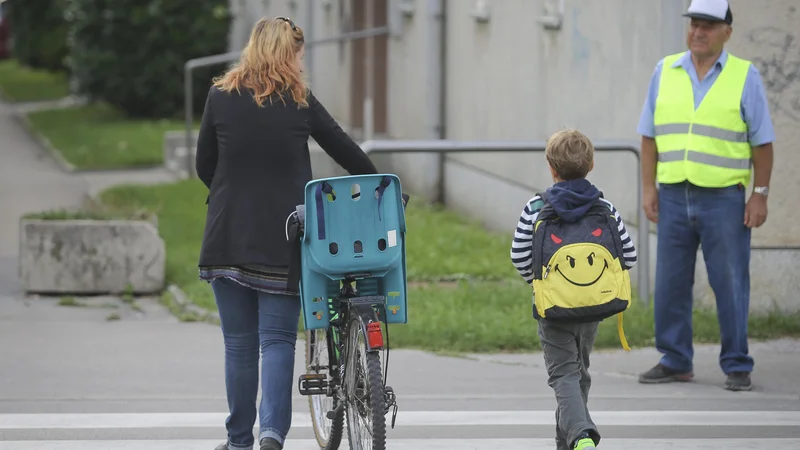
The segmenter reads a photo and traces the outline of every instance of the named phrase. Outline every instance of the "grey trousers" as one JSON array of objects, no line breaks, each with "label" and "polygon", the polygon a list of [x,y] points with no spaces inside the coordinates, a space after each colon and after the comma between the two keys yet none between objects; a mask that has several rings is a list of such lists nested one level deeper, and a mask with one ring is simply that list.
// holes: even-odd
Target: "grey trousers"
[{"label": "grey trousers", "polygon": [[600,435],[590,416],[587,405],[591,381],[588,370],[590,363],[590,354],[597,336],[598,322],[578,324],[550,322],[546,320],[539,320],[538,331],[549,378],[548,384],[554,391],[558,405],[555,413],[557,450],[569,450],[581,433],[587,432],[597,445],[600,440]]}]

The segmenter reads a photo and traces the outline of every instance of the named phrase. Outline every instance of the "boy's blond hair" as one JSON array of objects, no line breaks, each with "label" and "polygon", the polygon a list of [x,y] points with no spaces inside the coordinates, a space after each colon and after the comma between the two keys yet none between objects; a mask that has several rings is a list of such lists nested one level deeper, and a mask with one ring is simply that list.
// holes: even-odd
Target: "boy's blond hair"
[{"label": "boy's blond hair", "polygon": [[545,151],[545,155],[548,162],[561,180],[572,180],[586,177],[592,167],[593,161],[594,147],[589,138],[579,131],[574,129],[565,129],[555,133],[548,139]]}]

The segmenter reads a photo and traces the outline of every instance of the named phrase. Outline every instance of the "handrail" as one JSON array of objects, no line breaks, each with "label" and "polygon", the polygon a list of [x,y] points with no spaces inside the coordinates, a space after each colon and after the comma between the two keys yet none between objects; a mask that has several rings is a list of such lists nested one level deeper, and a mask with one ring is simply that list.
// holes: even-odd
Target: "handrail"
[{"label": "handrail", "polygon": [[[508,152],[544,152],[546,145],[545,141],[464,141],[442,140],[369,140],[360,145],[366,154],[379,153],[435,153],[439,154],[462,153]],[[643,209],[638,206],[637,241],[637,248],[638,262],[637,266],[638,276],[637,286],[639,299],[645,305],[649,304],[649,284],[650,279],[649,260],[649,223]],[[592,142],[596,152],[624,151],[633,153],[636,157],[638,168],[641,155],[641,150],[638,142],[632,141],[599,140]],[[641,171],[637,169],[637,206],[642,204],[642,192]],[[438,179],[439,198],[444,199],[445,181]]]},{"label": "handrail", "polygon": [[[193,177],[193,158],[191,140],[193,120],[193,90],[192,73],[194,69],[236,60],[241,55],[241,51],[235,51],[222,54],[213,55],[191,59],[185,62],[184,67],[185,124],[186,165],[187,173],[189,178]],[[312,40],[305,43],[306,48],[327,44],[372,37],[388,34],[391,29],[387,26],[372,28],[344,33],[336,36]]]}]

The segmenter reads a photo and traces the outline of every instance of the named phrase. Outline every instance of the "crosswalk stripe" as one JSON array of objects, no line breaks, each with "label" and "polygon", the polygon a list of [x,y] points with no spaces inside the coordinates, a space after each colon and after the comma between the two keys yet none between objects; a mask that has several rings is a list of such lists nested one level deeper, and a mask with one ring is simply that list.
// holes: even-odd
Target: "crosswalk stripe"
[{"label": "crosswalk stripe", "polygon": [[[56,413],[34,414],[0,414],[0,429],[89,429],[112,428],[193,428],[216,427],[223,423],[228,413]],[[800,426],[800,411],[684,411],[663,410],[659,411],[591,411],[592,417],[596,423],[611,426],[777,426],[795,427]],[[423,426],[477,426],[510,425],[530,426],[555,424],[554,411],[400,411],[397,416],[396,427]],[[292,428],[307,428],[312,426],[309,412],[293,412],[292,419]]]},{"label": "crosswalk stripe", "polygon": [[[0,441],[0,450],[185,450],[211,450],[223,440],[105,440],[43,441]],[[618,450],[660,449],[681,450],[749,450],[771,448],[788,448],[798,441],[793,439],[615,439],[602,439],[600,448],[612,448]],[[447,449],[470,450],[552,450],[554,446],[554,439],[389,439],[387,441],[387,450],[443,450]],[[314,439],[288,439],[285,444],[285,450],[318,450],[319,446]],[[343,440],[339,448],[345,450],[349,448],[347,441]]]}]

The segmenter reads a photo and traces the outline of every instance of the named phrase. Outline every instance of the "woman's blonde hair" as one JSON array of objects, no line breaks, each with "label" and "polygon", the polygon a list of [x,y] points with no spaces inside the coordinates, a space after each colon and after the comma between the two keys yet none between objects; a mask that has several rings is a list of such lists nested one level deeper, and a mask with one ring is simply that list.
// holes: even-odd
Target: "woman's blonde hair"
[{"label": "woman's blonde hair", "polygon": [[243,88],[249,89],[258,105],[262,106],[265,98],[269,98],[271,103],[271,95],[276,92],[285,105],[283,94],[288,91],[296,103],[304,107],[308,106],[306,100],[307,88],[296,62],[297,53],[301,51],[304,44],[304,35],[302,29],[287,18],[280,17],[273,19],[262,18],[254,26],[247,44],[243,50],[238,62],[224,74],[214,79],[214,86],[228,93],[234,89],[238,92]]}]

